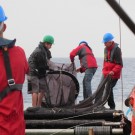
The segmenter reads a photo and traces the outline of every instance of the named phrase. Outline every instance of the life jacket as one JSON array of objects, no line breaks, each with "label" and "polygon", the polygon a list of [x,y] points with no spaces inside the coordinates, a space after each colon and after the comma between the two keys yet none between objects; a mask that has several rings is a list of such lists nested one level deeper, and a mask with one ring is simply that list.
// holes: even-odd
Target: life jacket
[{"label": "life jacket", "polygon": [[6,72],[7,79],[8,85],[7,87],[3,89],[0,93],[0,101],[7,96],[8,93],[13,91],[16,90],[22,90],[23,84],[16,84],[14,79],[12,75],[12,71],[11,69],[9,56],[8,49],[13,47],[15,45],[16,39],[12,40],[4,39],[5,38],[0,38],[0,49],[1,49],[3,54],[4,64]]},{"label": "life jacket", "polygon": [[114,55],[115,51],[118,47],[118,44],[115,43],[114,46],[111,51],[110,58],[108,60],[108,51],[105,47],[104,52],[104,61],[108,62],[112,62],[113,64],[114,60]]}]

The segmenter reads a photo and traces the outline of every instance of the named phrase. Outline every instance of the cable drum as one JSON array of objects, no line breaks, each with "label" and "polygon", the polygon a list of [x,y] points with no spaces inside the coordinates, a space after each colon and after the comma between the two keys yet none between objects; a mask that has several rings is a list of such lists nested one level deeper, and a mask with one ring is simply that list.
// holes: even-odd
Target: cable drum
[{"label": "cable drum", "polygon": [[89,129],[91,129],[92,128],[94,132],[94,135],[112,135],[111,131],[111,127],[109,126],[86,126],[88,127],[84,126],[80,126],[82,127],[76,127],[74,131],[75,131],[75,135],[88,135],[89,133]]}]

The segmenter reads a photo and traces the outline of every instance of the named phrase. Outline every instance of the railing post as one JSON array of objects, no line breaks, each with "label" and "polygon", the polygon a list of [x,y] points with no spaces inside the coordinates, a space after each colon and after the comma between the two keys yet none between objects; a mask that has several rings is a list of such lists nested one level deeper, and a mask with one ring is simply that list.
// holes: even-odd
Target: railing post
[{"label": "railing post", "polygon": [[93,128],[89,128],[88,133],[88,135],[94,135],[94,133]]}]

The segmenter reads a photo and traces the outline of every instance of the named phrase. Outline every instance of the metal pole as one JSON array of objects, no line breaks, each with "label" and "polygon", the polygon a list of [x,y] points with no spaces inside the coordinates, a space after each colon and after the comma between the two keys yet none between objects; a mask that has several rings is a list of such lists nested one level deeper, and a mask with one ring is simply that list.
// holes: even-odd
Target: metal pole
[{"label": "metal pole", "polygon": [[121,128],[113,128],[112,130],[112,134],[115,135],[119,135],[124,133],[123,129]]},{"label": "metal pole", "polygon": [[134,23],[126,13],[115,0],[106,0],[108,3],[119,16],[129,28],[135,35],[135,24]]},{"label": "metal pole", "polygon": [[52,134],[59,135],[74,135],[74,129],[26,129],[25,131],[26,135],[52,135],[50,134],[54,135]]},{"label": "metal pole", "polygon": [[89,134],[87,135],[94,135],[94,133],[93,128],[90,128],[88,132]]},{"label": "metal pole", "polygon": [[[74,129],[26,129],[25,132],[26,135],[74,135]],[[121,128],[113,128],[111,132],[112,132],[112,135],[118,135],[123,134],[123,129]],[[88,135],[94,135],[94,132],[92,127],[89,127],[90,130],[91,128],[90,134]]]}]

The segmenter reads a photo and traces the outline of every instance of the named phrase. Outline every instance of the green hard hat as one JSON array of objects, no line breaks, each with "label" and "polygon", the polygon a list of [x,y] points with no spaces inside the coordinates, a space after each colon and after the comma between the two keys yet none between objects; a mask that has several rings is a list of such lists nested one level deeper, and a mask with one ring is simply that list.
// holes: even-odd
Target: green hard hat
[{"label": "green hard hat", "polygon": [[53,36],[49,35],[46,35],[45,37],[44,35],[43,42],[47,42],[53,44],[54,43],[54,39]]}]

